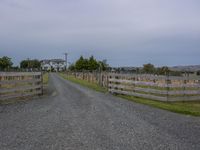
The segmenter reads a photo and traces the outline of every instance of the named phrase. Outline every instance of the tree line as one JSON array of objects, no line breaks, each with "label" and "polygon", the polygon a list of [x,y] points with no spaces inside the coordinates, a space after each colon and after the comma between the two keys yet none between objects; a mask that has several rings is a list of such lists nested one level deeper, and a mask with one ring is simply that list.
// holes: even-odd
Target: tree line
[{"label": "tree line", "polygon": [[[72,71],[97,71],[95,70],[105,71],[109,66],[106,61],[107,60],[100,61],[96,60],[92,55],[90,58],[83,58],[83,56],[81,56],[75,63],[70,65],[68,69]],[[0,70],[7,70],[16,69],[14,70],[21,69],[40,69],[41,67],[41,62],[39,60],[35,59],[30,59],[22,60],[20,63],[20,67],[16,66],[13,66],[13,62],[12,62],[11,58],[7,57],[8,56],[4,56],[0,58]]]},{"label": "tree line", "polygon": [[[108,65],[106,60],[100,61],[99,61],[92,56],[88,58],[85,58],[82,56],[81,55],[79,59],[74,62],[76,63],[71,64],[68,69],[70,71],[111,71],[111,67]],[[41,63],[39,60],[35,59],[30,59],[22,60],[20,63],[20,67],[16,66],[13,66],[13,64],[12,59],[6,56],[2,56],[4,57],[0,57],[0,70],[5,71],[3,70],[7,70],[30,69],[36,69],[40,70],[41,68]],[[153,64],[149,63],[148,64],[144,64],[142,68],[137,68],[136,73],[156,74],[159,75],[169,75],[180,76],[183,74],[179,71],[173,71],[169,69],[170,68],[166,66],[160,67],[155,67]],[[197,75],[200,75],[199,71],[198,73],[197,71]]]},{"label": "tree line", "polygon": [[170,70],[170,68],[166,66],[159,67],[155,67],[153,64],[149,63],[147,64],[143,64],[143,67],[137,67],[129,68],[127,71],[126,67],[118,68],[114,68],[114,72],[121,73],[130,73],[143,74],[147,74],[162,75],[178,76],[181,76],[182,74],[182,72],[180,71],[174,71]]},{"label": "tree line", "polygon": [[2,56],[4,57],[0,57],[0,70],[17,70],[21,68],[22,69],[39,69],[41,68],[41,64],[39,60],[35,59],[31,59],[23,60],[20,62],[20,67],[16,66],[13,66],[13,64],[12,59],[6,56]]},{"label": "tree line", "polygon": [[68,69],[71,71],[104,71],[108,69],[109,65],[108,65],[106,60],[100,61],[97,60],[92,56],[88,58],[84,58],[83,56],[79,56],[81,57],[74,63],[70,65]]}]

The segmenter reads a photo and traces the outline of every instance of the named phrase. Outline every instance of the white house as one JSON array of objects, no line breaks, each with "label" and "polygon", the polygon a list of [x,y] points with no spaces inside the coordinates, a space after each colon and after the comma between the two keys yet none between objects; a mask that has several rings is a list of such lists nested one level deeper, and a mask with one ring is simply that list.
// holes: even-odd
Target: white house
[{"label": "white house", "polygon": [[62,71],[66,69],[67,68],[66,61],[62,59],[46,59],[41,61],[41,66],[42,70],[49,71]]}]

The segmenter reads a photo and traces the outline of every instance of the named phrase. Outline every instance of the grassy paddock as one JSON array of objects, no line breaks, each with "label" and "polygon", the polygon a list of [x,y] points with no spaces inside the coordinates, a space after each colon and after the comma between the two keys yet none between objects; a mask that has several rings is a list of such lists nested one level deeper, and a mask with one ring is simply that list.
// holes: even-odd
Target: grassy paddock
[{"label": "grassy paddock", "polygon": [[155,107],[166,110],[173,112],[184,114],[196,116],[200,116],[200,101],[188,102],[164,102],[156,101],[142,98],[132,97],[134,96],[120,95],[116,95],[118,96],[125,99],[139,103]]},{"label": "grassy paddock", "polygon": [[106,92],[107,91],[106,88],[104,88],[99,85],[95,83],[91,83],[87,81],[75,78],[74,76],[63,74],[65,73],[59,73],[59,75],[63,77],[63,78],[73,82],[81,85],[95,90],[96,91],[102,92]]},{"label": "grassy paddock", "polygon": [[43,76],[43,84],[47,84],[49,79],[49,73],[44,73]]}]

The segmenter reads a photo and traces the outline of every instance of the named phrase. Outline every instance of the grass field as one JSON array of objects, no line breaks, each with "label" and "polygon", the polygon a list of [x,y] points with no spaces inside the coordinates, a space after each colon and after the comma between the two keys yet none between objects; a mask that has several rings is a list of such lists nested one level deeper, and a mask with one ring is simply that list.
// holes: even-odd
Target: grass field
[{"label": "grass field", "polygon": [[44,73],[43,76],[43,84],[47,84],[49,79],[49,73]]},{"label": "grass field", "polygon": [[[129,100],[134,102],[143,104],[158,108],[182,114],[190,115],[195,116],[200,116],[200,101],[188,102],[163,102],[146,99],[134,97],[133,96],[121,95],[115,95],[117,96],[124,99]],[[74,76],[67,76],[66,74],[60,73],[60,77],[61,75],[63,78],[78,84],[82,85],[100,92],[105,92],[108,91],[97,84],[91,83],[90,83],[87,81],[75,78]]]},{"label": "grass field", "polygon": [[98,85],[99,84],[91,83],[89,82],[84,80],[78,79],[73,76],[69,76],[65,74],[61,73],[59,75],[63,77],[63,78],[73,82],[81,85],[95,90],[96,91],[102,92],[106,92],[107,91],[106,88],[104,88]]}]

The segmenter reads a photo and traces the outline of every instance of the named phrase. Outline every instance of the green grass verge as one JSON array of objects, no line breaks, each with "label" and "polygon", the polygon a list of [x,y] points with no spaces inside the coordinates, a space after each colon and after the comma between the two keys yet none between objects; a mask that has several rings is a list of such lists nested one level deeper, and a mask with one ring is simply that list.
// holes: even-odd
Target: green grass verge
[{"label": "green grass verge", "polygon": [[104,88],[99,85],[95,83],[91,83],[87,81],[75,78],[74,76],[70,76],[63,73],[59,73],[60,76],[63,77],[63,78],[78,84],[92,89],[96,91],[102,92],[106,93],[104,92],[107,92],[106,88]]},{"label": "green grass verge", "polygon": [[147,99],[139,98],[131,96],[123,95],[117,95],[117,96],[128,100],[133,101],[137,103],[139,103],[151,106],[166,110],[173,112],[184,114],[195,116],[200,116],[200,103],[199,101],[189,102],[163,102],[151,100]]},{"label": "green grass verge", "polygon": [[49,73],[44,73],[43,76],[43,84],[47,84],[49,79]]}]

